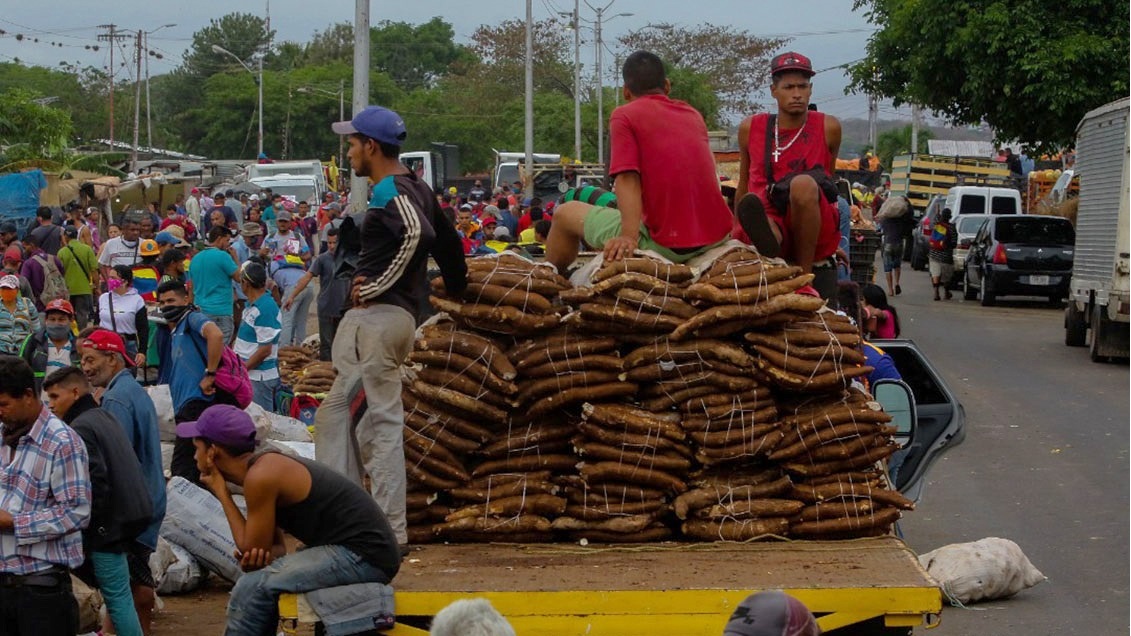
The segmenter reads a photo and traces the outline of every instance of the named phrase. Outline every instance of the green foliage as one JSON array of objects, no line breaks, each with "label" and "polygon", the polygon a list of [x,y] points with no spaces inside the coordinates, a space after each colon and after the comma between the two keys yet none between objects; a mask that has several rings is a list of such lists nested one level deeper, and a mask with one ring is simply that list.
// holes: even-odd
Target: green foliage
[{"label": "green foliage", "polygon": [[[877,149],[875,153],[883,166],[890,166],[892,158],[897,155],[911,153],[912,126],[910,124],[900,128],[892,129],[879,134],[877,140]],[[918,148],[913,152],[920,153],[926,153],[928,149],[928,141],[935,137],[929,128],[921,128],[918,137]]]},{"label": "green foliage", "polygon": [[1035,153],[1073,144],[1076,124],[1088,110],[1128,95],[1129,19],[1128,3],[1099,0],[1069,0],[1051,3],[1034,0],[976,0],[958,3],[945,0],[857,0],[856,9],[864,8],[870,21],[882,27],[869,42],[867,58],[850,69],[859,91],[874,91],[899,103],[917,103],[961,125],[989,123],[999,140],[1019,140]]},{"label": "green foliage", "polygon": [[22,88],[9,88],[0,95],[0,140],[5,145],[20,145],[15,155],[9,149],[8,156],[17,160],[56,153],[63,150],[69,142],[72,129],[72,122],[69,114],[63,110],[36,101],[43,96]]},{"label": "green foliage", "polygon": [[710,78],[700,73],[688,68],[673,66],[666,69],[666,73],[672,85],[670,97],[685,101],[698,110],[703,116],[709,129],[717,129],[721,124],[721,99],[712,86]]},{"label": "green foliage", "polygon": [[452,26],[438,17],[434,17],[428,22],[417,25],[402,22],[384,21],[372,29],[370,42],[372,67],[384,71],[401,89],[408,90],[430,86],[454,64],[458,61],[468,61],[472,55],[463,47],[454,42],[455,33]]},{"label": "green foliage", "polygon": [[183,67],[189,76],[196,80],[202,80],[217,72],[240,65],[227,54],[215,52],[211,47],[218,46],[228,51],[248,65],[255,55],[267,55],[268,46],[274,35],[274,31],[267,32],[265,20],[257,15],[245,13],[233,13],[211,20],[208,26],[201,29],[194,33],[191,47],[185,54]]}]

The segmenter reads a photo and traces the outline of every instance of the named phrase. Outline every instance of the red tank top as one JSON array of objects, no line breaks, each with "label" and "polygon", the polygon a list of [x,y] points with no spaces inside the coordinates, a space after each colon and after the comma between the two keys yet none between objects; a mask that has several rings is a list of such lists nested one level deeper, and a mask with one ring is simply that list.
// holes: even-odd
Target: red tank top
[{"label": "red tank top", "polygon": [[[773,177],[776,182],[791,174],[821,167],[831,176],[830,167],[835,165],[825,138],[825,114],[810,110],[802,129],[778,129],[778,158],[774,158],[773,127],[768,127],[769,115],[762,113],[754,116],[751,121],[748,143],[749,160],[748,192],[758,196],[770,217],[776,217],[779,226],[783,231],[783,257],[790,258],[790,247],[786,231],[789,225],[783,221],[787,211],[774,209],[767,192],[767,180],[765,164],[766,148],[766,134],[770,135],[770,160],[773,164]],[[815,260],[825,259],[832,255],[837,248],[840,240],[839,215],[836,204],[820,197],[822,223],[815,254]],[[736,222],[735,237],[741,240],[745,238]]]}]

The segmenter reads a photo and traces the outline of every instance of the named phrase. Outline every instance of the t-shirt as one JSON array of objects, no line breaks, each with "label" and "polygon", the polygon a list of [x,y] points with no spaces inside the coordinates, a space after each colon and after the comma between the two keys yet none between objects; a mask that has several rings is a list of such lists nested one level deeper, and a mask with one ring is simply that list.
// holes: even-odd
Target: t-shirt
[{"label": "t-shirt", "polygon": [[205,397],[199,386],[206,369],[207,343],[203,334],[204,326],[210,322],[207,316],[195,310],[186,316],[172,329],[168,365],[177,372],[168,374],[170,393],[175,413],[179,411],[189,402],[193,400],[212,401],[214,396]]},{"label": "t-shirt", "polygon": [[41,249],[47,253],[53,255],[57,253],[61,245],[62,227],[52,224],[50,225],[41,225],[29,232],[29,236],[36,238]]},{"label": "t-shirt", "polygon": [[319,316],[327,318],[340,316],[345,308],[350,283],[349,279],[339,279],[334,277],[335,267],[333,254],[325,252],[312,261],[309,271],[313,276],[317,276],[319,280],[319,292],[317,300],[317,312]]},{"label": "t-shirt", "polygon": [[285,233],[276,232],[263,241],[263,247],[269,250],[268,259],[285,256],[288,244],[297,241],[300,247],[298,253],[303,254],[309,252],[309,247],[303,235],[292,230]]},{"label": "t-shirt", "polygon": [[54,371],[72,366],[71,362],[72,358],[73,344],[69,341],[62,347],[56,347],[52,341],[48,338],[47,347],[47,360],[45,372],[45,377],[50,375]]},{"label": "t-shirt", "polygon": [[734,219],[719,189],[714,158],[709,144],[707,127],[700,113],[684,102],[659,94],[642,96],[614,110],[610,119],[611,156],[609,170],[611,177],[626,172],[638,172],[641,178],[643,222],[653,240],[666,247],[675,249],[700,247],[715,243],[729,236]]},{"label": "t-shirt", "polygon": [[92,294],[90,275],[98,269],[98,261],[93,249],[89,245],[73,239],[70,243],[60,249],[57,255],[64,268],[64,277],[71,296]]},{"label": "t-shirt", "polygon": [[237,270],[237,266],[229,253],[214,247],[209,247],[194,256],[188,275],[193,287],[195,304],[205,313],[217,316],[233,316],[233,307],[232,276]]},{"label": "t-shirt", "polygon": [[99,318],[99,326],[104,329],[114,331],[124,336],[128,335],[137,336],[137,312],[145,310],[145,302],[136,289],[131,288],[124,294],[118,294],[114,292],[106,292],[101,295],[98,302]]},{"label": "t-shirt", "polygon": [[124,265],[132,267],[140,260],[139,249],[140,239],[132,242],[125,241],[123,237],[116,237],[105,242],[100,256],[98,261],[100,265],[111,267],[118,265]]},{"label": "t-shirt", "polygon": [[281,328],[279,307],[270,294],[264,293],[255,301],[245,306],[232,350],[246,363],[262,345],[271,345],[271,353],[254,369],[248,369],[249,379],[253,381],[264,381],[278,378],[278,345]]},{"label": "t-shirt", "polygon": [[291,266],[280,266],[277,262],[271,264],[271,278],[279,288],[282,296],[286,297],[302,277],[306,274],[305,270],[299,267]]}]

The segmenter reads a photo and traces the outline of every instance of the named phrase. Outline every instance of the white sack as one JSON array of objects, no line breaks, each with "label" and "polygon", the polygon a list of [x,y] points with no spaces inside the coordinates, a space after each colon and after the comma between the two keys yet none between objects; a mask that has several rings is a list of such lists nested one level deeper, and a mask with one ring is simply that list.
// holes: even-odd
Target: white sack
[{"label": "white sack", "polygon": [[936,581],[952,601],[964,604],[1010,597],[1045,580],[1045,576],[1035,568],[1016,543],[1007,539],[992,537],[973,542],[947,545],[919,556],[920,563]]}]

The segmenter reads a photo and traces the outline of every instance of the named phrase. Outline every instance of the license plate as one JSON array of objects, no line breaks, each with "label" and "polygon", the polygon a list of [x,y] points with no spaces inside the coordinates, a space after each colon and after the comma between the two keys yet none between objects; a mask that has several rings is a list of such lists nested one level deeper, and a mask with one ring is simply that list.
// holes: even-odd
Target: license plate
[{"label": "license plate", "polygon": [[1029,285],[1040,286],[1048,285],[1050,282],[1050,277],[1047,275],[1030,275],[1029,278]]}]

